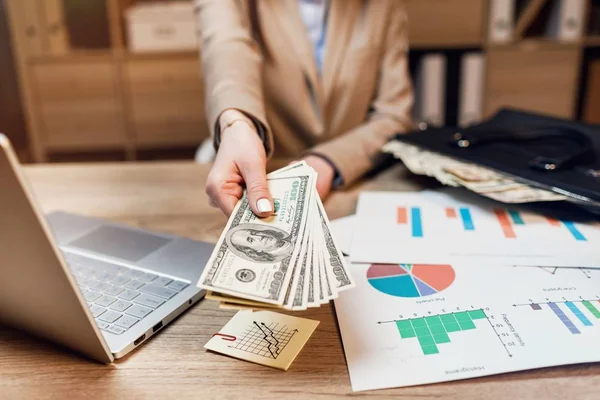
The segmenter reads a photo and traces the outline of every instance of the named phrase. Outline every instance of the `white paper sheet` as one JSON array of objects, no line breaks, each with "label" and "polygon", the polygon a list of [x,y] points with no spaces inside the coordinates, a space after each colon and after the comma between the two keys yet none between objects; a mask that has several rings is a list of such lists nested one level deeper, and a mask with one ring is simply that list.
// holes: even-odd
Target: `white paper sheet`
[{"label": "white paper sheet", "polygon": [[[352,269],[357,281],[357,288],[340,295],[335,304],[353,389],[357,391],[407,386],[463,379],[521,370],[568,364],[600,361],[600,347],[597,342],[600,335],[600,271],[570,268],[546,269],[531,267],[493,267],[485,268],[449,266],[430,267],[412,266],[412,271],[393,277],[388,267],[353,264]],[[429,289],[414,283],[420,279]],[[405,281],[395,280],[405,276]],[[412,294],[417,297],[401,297]]]},{"label": "white paper sheet", "polygon": [[[492,266],[486,267],[440,265],[436,266],[351,264],[357,287],[341,295],[335,304],[353,389],[357,391],[416,385],[477,377],[521,370],[568,364],[600,361],[600,347],[596,344],[600,333],[600,269]],[[350,221],[332,222],[333,234],[340,237],[360,231]]]},{"label": "white paper sheet", "polygon": [[363,192],[359,200],[355,232],[350,253],[352,262],[409,263],[483,263],[487,265],[513,265],[577,267],[600,267],[600,224],[582,223],[549,219],[544,216],[520,210],[516,208],[506,209],[494,202],[471,196],[468,203],[447,194],[427,192],[413,193]]},{"label": "white paper sheet", "polygon": [[331,221],[332,234],[338,246],[342,252],[346,257],[350,254],[351,245],[354,232],[356,217],[355,215],[351,215],[346,217],[341,218]]}]

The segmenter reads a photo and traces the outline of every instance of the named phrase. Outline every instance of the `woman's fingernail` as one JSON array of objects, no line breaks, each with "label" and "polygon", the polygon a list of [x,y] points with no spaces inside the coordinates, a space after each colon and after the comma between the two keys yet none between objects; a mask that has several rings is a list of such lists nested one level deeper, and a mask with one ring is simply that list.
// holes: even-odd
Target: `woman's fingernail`
[{"label": "woman's fingernail", "polygon": [[257,208],[259,212],[263,213],[267,212],[271,212],[273,211],[272,206],[270,202],[267,198],[262,198],[257,201]]}]

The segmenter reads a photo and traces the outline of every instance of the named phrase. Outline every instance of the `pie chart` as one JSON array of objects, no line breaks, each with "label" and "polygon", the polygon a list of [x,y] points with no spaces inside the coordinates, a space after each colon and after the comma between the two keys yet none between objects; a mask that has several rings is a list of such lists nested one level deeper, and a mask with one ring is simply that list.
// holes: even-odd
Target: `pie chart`
[{"label": "pie chart", "polygon": [[450,286],[453,282],[455,278],[455,272],[450,265],[431,265],[409,264],[372,264],[367,271],[367,278],[372,287],[381,292],[390,296],[410,298],[419,297],[430,296],[442,291]]}]

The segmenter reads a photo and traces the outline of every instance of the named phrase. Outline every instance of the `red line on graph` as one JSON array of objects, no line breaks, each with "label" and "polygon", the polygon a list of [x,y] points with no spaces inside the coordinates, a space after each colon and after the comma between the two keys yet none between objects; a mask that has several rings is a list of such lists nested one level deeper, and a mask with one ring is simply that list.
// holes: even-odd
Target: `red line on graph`
[{"label": "red line on graph", "polygon": [[453,208],[446,208],[446,216],[449,218],[456,218],[457,216],[456,210]]},{"label": "red line on graph", "polygon": [[554,218],[548,217],[546,217],[551,226],[560,226],[560,221]]},{"label": "red line on graph", "polygon": [[407,222],[407,211],[406,207],[398,207],[397,210],[397,223],[400,224],[406,224]]},{"label": "red line on graph", "polygon": [[499,209],[495,209],[494,212],[500,224],[503,231],[505,237],[508,238],[516,238],[516,234],[515,233],[512,225],[508,217],[507,213],[503,210]]}]

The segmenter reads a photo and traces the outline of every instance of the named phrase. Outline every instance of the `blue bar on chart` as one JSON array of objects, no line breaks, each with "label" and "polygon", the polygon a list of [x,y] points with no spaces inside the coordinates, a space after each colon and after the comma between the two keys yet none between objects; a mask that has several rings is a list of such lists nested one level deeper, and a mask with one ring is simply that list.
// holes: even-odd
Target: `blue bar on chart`
[{"label": "blue bar on chart", "polygon": [[525,224],[519,212],[518,211],[510,210],[508,212],[511,218],[513,223],[516,225],[523,225]]},{"label": "blue bar on chart", "polygon": [[571,333],[575,334],[579,334],[581,333],[573,323],[559,307],[557,304],[553,303],[548,303],[550,309],[554,312],[564,325],[568,328]]},{"label": "blue bar on chart", "polygon": [[464,229],[467,230],[475,230],[474,224],[473,221],[470,210],[467,208],[460,208],[459,210],[463,223]]},{"label": "blue bar on chart", "polygon": [[577,241],[587,241],[586,237],[579,231],[573,222],[569,221],[562,221],[565,226],[570,232]]},{"label": "blue bar on chart", "polygon": [[420,208],[416,207],[412,207],[411,210],[412,233],[413,238],[414,237],[423,237],[423,230],[422,225],[421,212]]},{"label": "blue bar on chart", "polygon": [[589,320],[573,302],[568,301],[565,303],[567,306],[576,317],[582,322],[584,326],[593,326],[593,325]]}]

